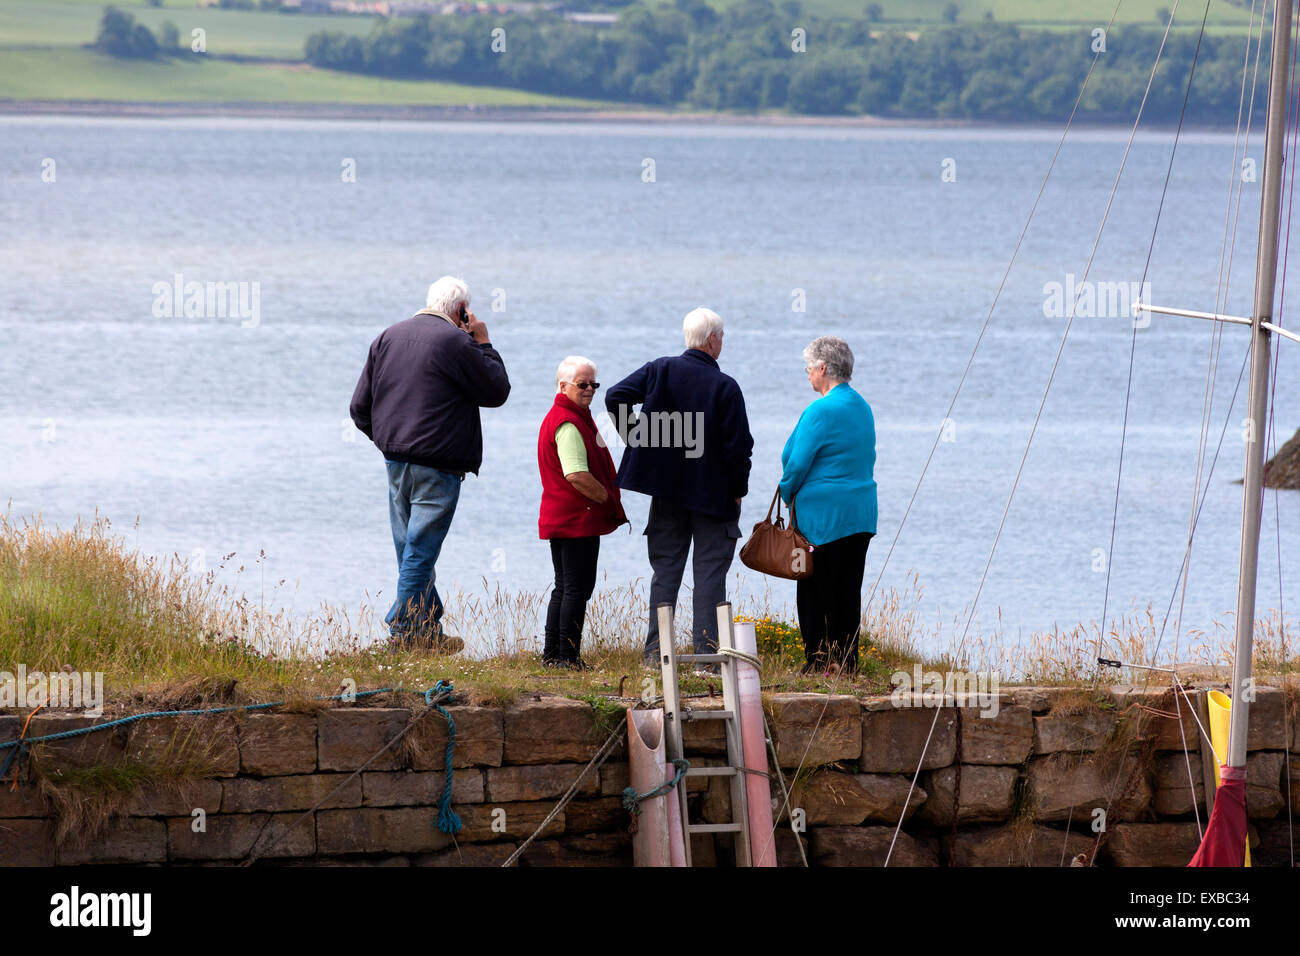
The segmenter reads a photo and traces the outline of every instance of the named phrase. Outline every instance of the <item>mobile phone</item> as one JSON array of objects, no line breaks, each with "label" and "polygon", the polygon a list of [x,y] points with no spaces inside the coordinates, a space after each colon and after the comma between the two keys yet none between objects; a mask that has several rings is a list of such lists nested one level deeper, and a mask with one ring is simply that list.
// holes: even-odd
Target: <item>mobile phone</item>
[{"label": "mobile phone", "polygon": [[468,327],[468,318],[466,305],[463,302],[460,306],[458,316],[458,320],[462,327]]}]

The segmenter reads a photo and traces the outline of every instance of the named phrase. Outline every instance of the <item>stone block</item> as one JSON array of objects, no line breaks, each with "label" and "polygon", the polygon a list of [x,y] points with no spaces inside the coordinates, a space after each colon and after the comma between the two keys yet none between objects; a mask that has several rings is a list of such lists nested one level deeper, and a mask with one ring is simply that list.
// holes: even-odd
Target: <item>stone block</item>
[{"label": "stone block", "polygon": [[[1120,685],[1111,689],[1111,697],[1116,707],[1120,733],[1129,733],[1131,727],[1136,729],[1135,739],[1145,740],[1154,737],[1156,750],[1195,750],[1199,748],[1200,733],[1192,710],[1185,699],[1157,686],[1145,687],[1141,685]],[[1143,707],[1152,708],[1174,716],[1164,716],[1146,711]]]},{"label": "stone block", "polygon": [[433,853],[453,844],[452,835],[440,831],[437,826],[437,812],[432,808],[368,808],[319,811],[316,815],[316,836],[319,852],[324,854]]},{"label": "stone block", "polygon": [[150,766],[172,768],[184,767],[206,776],[233,776],[239,772],[240,758],[235,717],[228,714],[209,716],[182,716],[150,718],[130,724],[125,753],[129,761]]},{"label": "stone block", "polygon": [[360,806],[362,802],[362,777],[338,773],[254,778],[236,778],[223,781],[221,812],[225,814],[261,812],[277,813],[318,809],[334,809]]},{"label": "stone block", "polygon": [[432,854],[418,856],[412,861],[415,866],[450,867],[501,867],[517,848],[512,842],[499,844],[463,844]]},{"label": "stone block", "polygon": [[[958,823],[997,822],[1007,820],[1011,815],[1015,800],[1015,787],[1020,772],[1014,767],[963,764],[961,768],[960,791],[956,795]],[[939,826],[950,826],[953,819],[954,797],[957,783],[955,767],[946,767],[924,774],[922,780],[928,797],[921,809],[919,818],[929,824]]]},{"label": "stone block", "polygon": [[1019,765],[1027,759],[1033,747],[1033,715],[1028,707],[1011,705],[1000,707],[995,715],[988,715],[976,707],[963,707],[960,726],[961,738],[961,760],[963,764],[988,765]]},{"label": "stone block", "polygon": [[710,776],[702,778],[707,784],[703,798],[700,803],[699,816],[704,822],[712,824],[733,822],[731,794],[731,777]]},{"label": "stone block", "polygon": [[[787,827],[778,827],[775,832],[776,858],[777,866],[783,868],[805,868],[804,858],[809,852],[807,835],[796,834]],[[801,856],[799,848],[799,843],[803,843],[803,853]]]},{"label": "stone block", "polygon": [[517,703],[504,713],[504,742],[502,762],[506,764],[545,764],[569,762],[588,762],[604,742],[604,736],[597,733],[593,708],[586,702],[559,697],[545,697],[538,700],[525,700]]},{"label": "stone block", "polygon": [[842,760],[858,760],[862,751],[862,707],[854,696],[805,693],[773,694],[770,723],[780,766],[785,768],[814,767]]},{"label": "stone block", "polygon": [[192,815],[193,810],[202,808],[207,814],[220,813],[223,781],[218,779],[189,779],[180,781],[147,784],[133,795],[126,809],[127,814],[134,816],[178,817]]},{"label": "stone block", "polygon": [[[256,847],[259,858],[288,858],[313,856],[317,850],[312,818],[299,813],[280,814],[226,814],[207,815],[204,832],[194,832],[193,825],[196,821],[189,816],[167,819],[168,861],[243,860]],[[355,813],[359,811],[332,811]]]},{"label": "stone block", "polygon": [[[884,826],[868,827],[821,827],[810,830],[810,865],[824,867],[883,867],[896,828]],[[933,848],[900,830],[889,863],[890,867],[938,866],[938,860]]]},{"label": "stone block", "polygon": [[34,866],[45,867],[54,866],[57,860],[52,822],[44,818],[21,818],[17,819],[0,819],[0,866],[7,867]]},{"label": "stone block", "polygon": [[628,867],[633,865],[632,838],[625,832],[616,832],[567,837],[555,840],[539,840],[530,845],[519,860],[519,865],[529,867],[558,867],[562,866],[581,867]]},{"label": "stone block", "polygon": [[274,776],[312,773],[316,768],[317,754],[317,720],[314,714],[287,714],[254,714],[239,723],[239,748],[241,773],[257,776]]},{"label": "stone block", "polygon": [[[1153,790],[1152,807],[1159,816],[1172,817],[1192,814],[1197,806],[1204,812],[1205,801],[1203,769],[1200,753],[1188,753],[1185,759],[1183,754],[1167,754],[1155,757],[1152,781]],[[1189,783],[1189,763],[1191,779]]]},{"label": "stone block", "polygon": [[[950,765],[954,760],[956,744],[956,713],[954,708],[939,708],[937,724],[935,708],[910,707],[872,710],[864,709],[862,716],[862,750],[858,762],[859,770],[869,773],[915,773],[919,765],[924,770]],[[923,764],[920,757],[924,748],[925,756]]]},{"label": "stone block", "polygon": [[1054,867],[1067,866],[1078,854],[1091,854],[1095,842],[1093,838],[1076,829],[1069,832],[1042,826],[1014,824],[959,832],[954,843],[954,865],[961,867]]},{"label": "stone block", "polygon": [[1247,769],[1246,794],[1248,817],[1252,819],[1269,819],[1277,816],[1287,805],[1281,789],[1285,756],[1283,752],[1258,751],[1247,754]]},{"label": "stone block", "polygon": [[1200,846],[1200,837],[1195,822],[1150,824],[1124,823],[1114,825],[1102,849],[1102,858],[1112,865],[1126,867],[1185,867]]},{"label": "stone block", "polygon": [[718,864],[718,857],[714,835],[706,833],[691,834],[691,860],[692,868],[716,868]]},{"label": "stone block", "polygon": [[50,813],[40,798],[34,785],[24,784],[14,792],[7,783],[0,787],[0,819],[24,817],[45,817]]},{"label": "stone block", "polygon": [[1257,840],[1251,843],[1251,867],[1290,867],[1293,835],[1291,826],[1285,817],[1269,821],[1261,821],[1257,827]]},{"label": "stone block", "polygon": [[[806,825],[857,825],[867,821],[896,823],[903,811],[904,801],[908,798],[909,780],[902,775],[872,774],[849,774],[823,769],[796,785],[792,794],[792,806],[804,809]],[[916,787],[907,806],[909,819],[927,799],[926,790]]]},{"label": "stone block", "polygon": [[337,708],[320,712],[317,717],[318,768],[322,771],[354,771],[365,765],[367,770],[380,771],[403,769],[400,754],[402,745],[400,740],[370,763],[366,763],[404,729],[410,718],[410,711],[398,708]]},{"label": "stone block", "polygon": [[[486,771],[486,800],[495,803],[502,803],[554,799],[561,796],[575,783],[586,768],[586,764],[569,763],[514,766],[490,768]],[[578,790],[578,795],[595,796],[600,794],[600,781],[598,772],[592,771],[587,774]]]},{"label": "stone block", "polygon": [[[119,763],[124,759],[127,734],[125,725],[51,742],[32,745],[30,752],[34,772],[41,776],[57,780],[65,771]],[[92,718],[75,714],[40,712],[32,717],[28,726],[28,737],[38,737],[96,725],[108,722],[108,718]]]},{"label": "stone block", "polygon": [[1281,688],[1257,683],[1255,700],[1250,705],[1248,718],[1247,751],[1262,750],[1287,750],[1290,738],[1285,692]]},{"label": "stone block", "polygon": [[1121,770],[1118,755],[1099,758],[1060,753],[1030,759],[1028,770],[1029,795],[1034,819],[1041,822],[1062,822],[1070,820],[1091,825],[1093,809],[1110,807],[1108,815],[1110,821],[1132,818],[1149,806],[1152,793],[1148,780],[1130,756]]},{"label": "stone block", "polygon": [[102,864],[129,864],[162,863],[167,860],[168,840],[166,823],[162,820],[128,816],[116,818],[110,822],[104,834],[83,844],[72,841],[65,843],[58,851],[59,865]]},{"label": "stone block", "polygon": [[1090,689],[1078,687],[1005,686],[1000,688],[1000,695],[1006,703],[1028,707],[1034,715],[1044,715],[1050,713],[1059,702],[1064,700],[1072,703],[1081,698],[1091,697]]},{"label": "stone block", "polygon": [[[628,763],[610,761],[600,766],[600,796],[621,796],[624,789],[630,786],[630,772]],[[691,765],[697,765],[694,760]]]},{"label": "stone block", "polygon": [[1291,805],[1291,813],[1293,817],[1300,816],[1300,762],[1293,754],[1289,763],[1289,790]]},{"label": "stone block", "polygon": [[1113,711],[1092,710],[1082,713],[1063,716],[1035,716],[1033,727],[1033,754],[1049,754],[1059,752],[1095,752],[1114,734],[1117,720]]},{"label": "stone block", "polygon": [[[438,772],[393,771],[361,774],[364,806],[416,806],[437,807],[445,785],[445,774]],[[483,803],[485,793],[483,772],[476,768],[454,772],[452,786],[452,805]]]},{"label": "stone block", "polygon": [[[500,767],[503,760],[504,736],[504,715],[499,708],[457,705],[446,708],[455,722],[456,731],[452,762],[454,770],[475,766]],[[448,734],[448,725],[441,715],[435,712],[424,717],[409,734],[410,767],[418,771],[440,771],[445,769],[445,752]]]},{"label": "stone block", "polygon": [[[463,829],[456,837],[461,843],[472,842],[522,841],[531,836],[553,809],[553,803],[540,803],[480,804],[467,805],[455,808],[463,823]],[[564,832],[566,823],[566,812],[561,810],[539,835],[539,839],[543,837],[558,837]]]},{"label": "stone block", "polygon": [[565,833],[570,834],[594,833],[618,829],[626,830],[631,821],[630,815],[623,805],[621,797],[604,797],[597,799],[575,799],[565,806]]},{"label": "stone block", "polygon": [[[683,752],[689,757],[696,755],[726,755],[725,725],[722,721],[711,719],[696,720],[684,719],[682,725]],[[722,710],[724,706],[722,698],[702,698],[687,702],[685,718],[692,711]]]}]

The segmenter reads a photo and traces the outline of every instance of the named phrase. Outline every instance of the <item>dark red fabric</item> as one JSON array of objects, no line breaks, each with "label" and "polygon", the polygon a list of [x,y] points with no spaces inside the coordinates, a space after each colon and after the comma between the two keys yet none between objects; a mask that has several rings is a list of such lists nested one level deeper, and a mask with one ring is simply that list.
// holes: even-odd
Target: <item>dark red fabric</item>
[{"label": "dark red fabric", "polygon": [[1245,792],[1245,768],[1220,767],[1221,785],[1216,792],[1213,809],[1199,849],[1189,863],[1188,867],[1244,867],[1247,832],[1247,816]]},{"label": "dark red fabric", "polygon": [[[538,442],[538,464],[543,489],[539,517],[539,536],[543,539],[584,537],[607,534],[627,521],[621,503],[616,471],[609,451],[600,441],[590,410],[557,393],[552,408],[541,424]],[[594,502],[576,489],[563,475],[554,434],[565,421],[574,424],[582,436],[586,449],[589,473],[608,491],[609,497],[605,503]]]}]

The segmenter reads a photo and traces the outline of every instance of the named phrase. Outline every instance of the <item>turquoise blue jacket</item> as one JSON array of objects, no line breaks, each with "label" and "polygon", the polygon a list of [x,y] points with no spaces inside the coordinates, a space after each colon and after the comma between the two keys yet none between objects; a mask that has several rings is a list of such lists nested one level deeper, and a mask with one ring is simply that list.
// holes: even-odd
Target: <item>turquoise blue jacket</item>
[{"label": "turquoise blue jacket", "polygon": [[877,487],[873,475],[875,456],[874,418],[869,404],[847,383],[841,383],[807,406],[782,452],[783,475],[779,486],[781,497],[787,504],[794,495],[798,528],[813,545],[822,545],[852,534],[877,531]]}]

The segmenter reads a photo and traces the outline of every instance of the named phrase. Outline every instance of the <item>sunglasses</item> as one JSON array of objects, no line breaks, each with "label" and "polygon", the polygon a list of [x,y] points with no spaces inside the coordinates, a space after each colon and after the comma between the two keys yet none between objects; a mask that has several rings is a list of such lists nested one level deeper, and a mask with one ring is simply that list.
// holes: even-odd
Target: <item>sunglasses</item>
[{"label": "sunglasses", "polygon": [[584,391],[589,389],[593,391],[598,389],[600,386],[600,382],[570,382],[570,384],[579,389]]}]

